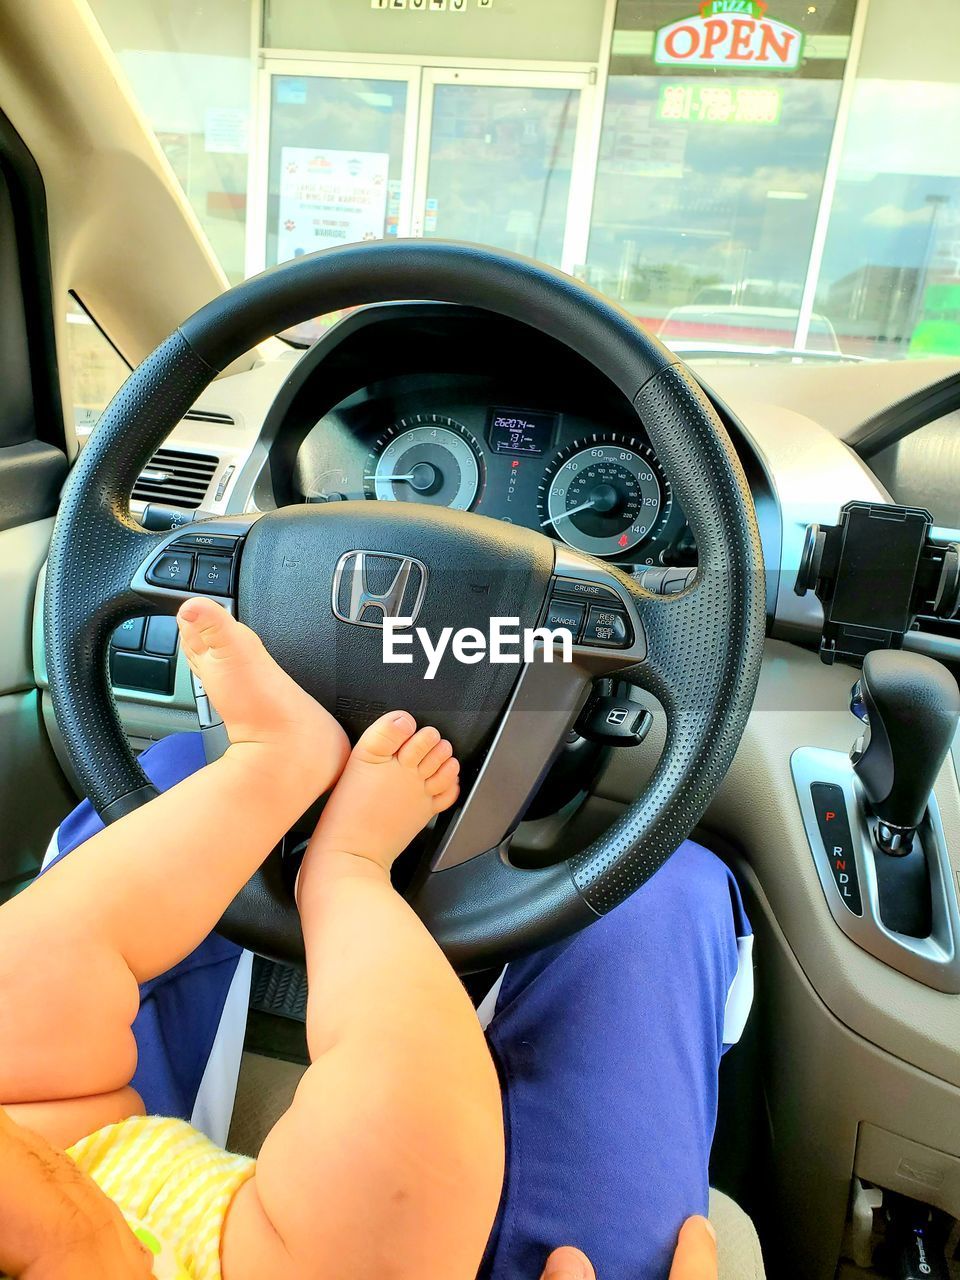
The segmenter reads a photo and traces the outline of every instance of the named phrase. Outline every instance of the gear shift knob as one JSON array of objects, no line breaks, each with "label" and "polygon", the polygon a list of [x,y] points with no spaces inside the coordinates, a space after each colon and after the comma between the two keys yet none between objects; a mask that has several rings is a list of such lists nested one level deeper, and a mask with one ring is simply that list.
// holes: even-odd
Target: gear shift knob
[{"label": "gear shift knob", "polygon": [[910,853],[914,832],[922,821],[933,786],[960,719],[960,691],[953,676],[941,663],[924,656],[899,650],[876,650],[865,656],[860,681],[854,686],[851,707],[870,727],[863,749],[853,751],[853,765],[877,821],[876,838],[880,850],[898,856]]}]

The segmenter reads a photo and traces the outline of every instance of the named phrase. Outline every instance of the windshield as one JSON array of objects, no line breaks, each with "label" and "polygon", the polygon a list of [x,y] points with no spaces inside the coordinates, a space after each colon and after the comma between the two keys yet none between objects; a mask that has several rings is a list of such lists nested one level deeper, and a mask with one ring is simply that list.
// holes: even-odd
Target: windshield
[{"label": "windshield", "polygon": [[870,359],[960,355],[960,80],[960,4],[955,0],[815,0],[321,0],[91,0],[93,10],[230,280],[319,248],[394,235],[476,241],[530,255],[580,277],[620,303],[676,350],[715,358]]}]

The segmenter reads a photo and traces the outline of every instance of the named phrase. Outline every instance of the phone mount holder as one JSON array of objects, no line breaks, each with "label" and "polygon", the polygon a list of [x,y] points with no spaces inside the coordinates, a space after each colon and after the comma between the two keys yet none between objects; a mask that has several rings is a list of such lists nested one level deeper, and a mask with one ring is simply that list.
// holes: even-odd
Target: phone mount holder
[{"label": "phone mount holder", "polygon": [[857,665],[874,649],[901,649],[904,637],[920,614],[949,620],[960,612],[960,543],[932,538],[933,515],[921,508],[851,501],[843,506],[837,526],[808,525],[794,591],[801,596],[813,589],[823,606],[824,620],[819,653],[824,664],[842,661]]}]

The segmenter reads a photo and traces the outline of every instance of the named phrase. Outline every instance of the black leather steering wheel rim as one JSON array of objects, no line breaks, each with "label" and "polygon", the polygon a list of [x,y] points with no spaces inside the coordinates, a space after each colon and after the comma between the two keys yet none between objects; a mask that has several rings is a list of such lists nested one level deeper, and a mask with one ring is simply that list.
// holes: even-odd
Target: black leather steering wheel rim
[{"label": "black leather steering wheel rim", "polygon": [[216,374],[262,339],[311,316],[368,302],[419,298],[472,305],[533,325],[584,356],[629,397],[698,539],[699,567],[694,585],[677,598],[652,597],[623,575],[613,572],[640,612],[647,645],[646,660],[619,674],[656,694],[668,714],[667,740],[659,766],[645,792],[600,839],[563,864],[536,872],[519,870],[496,849],[425,878],[414,904],[460,970],[477,969],[562,937],[614,907],[653,874],[699,820],[733,759],[756,691],[765,624],[763,562],[750,492],[733,446],[713,408],[683,365],[616,305],[573,279],[529,260],[477,246],[416,241],[354,245],[297,259],[232,288],[192,316],[135,370],[103,415],[68,478],[51,544],[45,588],[44,624],[48,672],[56,719],[84,790],[105,820],[112,821],[154,794],[125,739],[107,677],[108,638],[122,619],[144,612],[144,600],[130,584],[164,536],[142,530],[129,510],[129,494],[144,464]]}]

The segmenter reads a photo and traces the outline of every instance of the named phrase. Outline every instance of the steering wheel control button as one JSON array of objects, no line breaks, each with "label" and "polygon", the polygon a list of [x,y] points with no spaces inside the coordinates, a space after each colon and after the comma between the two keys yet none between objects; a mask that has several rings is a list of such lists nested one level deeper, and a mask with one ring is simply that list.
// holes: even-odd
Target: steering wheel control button
[{"label": "steering wheel control button", "polygon": [[169,552],[158,556],[148,571],[146,577],[147,582],[153,585],[173,589],[189,589],[194,567],[194,556],[187,552]]},{"label": "steering wheel control button", "polygon": [[615,590],[599,583],[577,580],[561,580],[556,583],[555,595],[622,606],[622,599]]},{"label": "steering wheel control button", "polygon": [[230,594],[232,573],[232,561],[226,557],[201,554],[197,556],[197,564],[193,579],[193,589],[204,594],[225,596]]},{"label": "steering wheel control button", "polygon": [[161,656],[173,656],[177,651],[179,634],[176,617],[167,615],[151,616],[147,621],[146,634],[143,646],[146,652]]},{"label": "steering wheel control button", "polygon": [[172,693],[174,669],[173,662],[168,658],[115,650],[111,653],[110,668],[111,680],[114,685],[130,690],[168,695]]},{"label": "steering wheel control button", "polygon": [[222,718],[206,694],[202,682],[195,674],[191,672],[191,677],[199,724],[201,729],[208,729],[213,728],[223,723]]},{"label": "steering wheel control button", "polygon": [[549,604],[545,624],[549,629],[565,629],[570,631],[575,642],[578,637],[585,618],[586,606],[582,604],[564,601],[553,598]]},{"label": "steering wheel control button", "polygon": [[209,729],[223,723],[221,718],[208,698],[202,695],[196,698],[196,706],[200,729]]},{"label": "steering wheel control button", "polygon": [[844,903],[853,914],[859,916],[863,914],[859,880],[844,793],[840,786],[832,783],[814,782],[810,787],[814,810],[829,867],[838,891]]},{"label": "steering wheel control button", "polygon": [[632,641],[631,629],[626,614],[623,610],[604,608],[593,606],[589,610],[581,641],[584,645],[591,645],[617,647],[627,647]]},{"label": "steering wheel control button", "polygon": [[133,651],[139,650],[143,639],[145,619],[141,617],[128,619],[117,628],[113,635],[111,642],[113,648],[122,650]]},{"label": "steering wheel control button", "polygon": [[199,532],[195,532],[179,537],[174,545],[177,548],[186,548],[230,555],[234,552],[237,544],[237,539],[231,536]]}]

